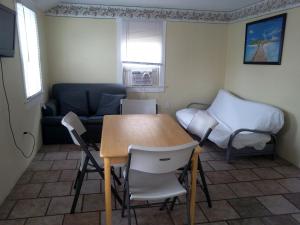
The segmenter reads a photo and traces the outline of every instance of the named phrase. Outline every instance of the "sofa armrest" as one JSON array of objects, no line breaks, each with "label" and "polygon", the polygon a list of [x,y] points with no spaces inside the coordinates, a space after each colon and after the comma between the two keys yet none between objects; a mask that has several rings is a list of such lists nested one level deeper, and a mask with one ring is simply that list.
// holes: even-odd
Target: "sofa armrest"
[{"label": "sofa armrest", "polygon": [[232,148],[232,145],[234,140],[237,135],[243,132],[248,132],[261,134],[270,135],[272,141],[276,146],[277,140],[277,135],[273,133],[268,131],[264,131],[252,129],[248,129],[244,128],[245,129],[239,129],[233,132],[230,137],[228,144],[228,148]]},{"label": "sofa armrest", "polygon": [[209,106],[209,104],[197,102],[193,102],[189,104],[185,107],[188,108],[192,107],[190,106],[196,105],[202,109],[207,109]]},{"label": "sofa armrest", "polygon": [[42,106],[42,115],[45,116],[56,116],[57,114],[57,104],[55,100],[54,99],[50,99],[49,101]]}]

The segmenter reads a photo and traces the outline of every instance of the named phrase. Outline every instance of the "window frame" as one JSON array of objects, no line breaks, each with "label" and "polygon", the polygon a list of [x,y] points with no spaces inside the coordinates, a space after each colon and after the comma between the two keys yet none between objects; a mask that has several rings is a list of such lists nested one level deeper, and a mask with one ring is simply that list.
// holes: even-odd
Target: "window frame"
[{"label": "window frame", "polygon": [[[166,87],[165,84],[166,61],[165,57],[166,47],[166,29],[167,23],[165,20],[161,20],[162,24],[162,61],[160,65],[159,84],[160,85],[155,87],[143,86],[135,86],[137,87],[130,86],[126,86],[127,91],[130,92],[142,92],[149,93],[164,92]],[[123,64],[121,56],[121,49],[123,30],[123,21],[130,21],[145,22],[158,21],[156,20],[134,19],[123,19],[119,18],[118,20],[117,18],[117,59],[118,57],[117,64],[117,81],[122,84],[125,85],[123,77]],[[148,64],[146,63],[140,63],[146,65]]]},{"label": "window frame", "polygon": [[[34,6],[33,2],[29,0],[17,0],[15,4],[15,7],[17,15],[16,21],[17,25],[17,32],[18,38],[17,36],[19,48],[20,54],[19,54],[21,65],[22,78],[24,90],[24,103],[29,105],[29,106],[40,103],[42,99],[44,91],[43,80],[43,76],[41,64],[41,59],[40,42],[40,38],[38,26],[38,20],[37,18],[38,14],[36,9]],[[25,64],[24,60],[22,56],[22,49],[21,45],[20,32],[18,18],[18,14],[17,5],[19,4],[23,5],[22,6],[27,8],[35,13],[36,21],[36,30],[38,49],[38,57],[40,74],[40,91],[30,96],[27,96],[26,82],[25,71]]]}]

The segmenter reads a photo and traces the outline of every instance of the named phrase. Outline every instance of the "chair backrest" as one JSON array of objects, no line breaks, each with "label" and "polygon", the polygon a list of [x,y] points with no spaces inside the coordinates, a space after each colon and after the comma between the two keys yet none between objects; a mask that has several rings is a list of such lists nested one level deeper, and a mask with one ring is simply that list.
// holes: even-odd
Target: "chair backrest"
[{"label": "chair backrest", "polygon": [[75,113],[71,112],[68,112],[63,118],[61,122],[68,130],[75,145],[80,145],[80,141],[78,139],[73,133],[74,130],[78,135],[79,137],[86,132],[86,130],[84,126],[77,115]]},{"label": "chair backrest", "polygon": [[195,148],[199,143],[195,141],[191,142],[183,145],[181,145],[170,147],[149,147],[133,145],[130,145],[128,149],[129,155],[129,169],[149,173],[156,174],[169,173],[174,171],[187,165],[190,159]]},{"label": "chair backrest", "polygon": [[156,99],[145,99],[141,100],[139,99],[121,99],[121,113],[125,115],[128,114],[156,114],[157,112]]}]

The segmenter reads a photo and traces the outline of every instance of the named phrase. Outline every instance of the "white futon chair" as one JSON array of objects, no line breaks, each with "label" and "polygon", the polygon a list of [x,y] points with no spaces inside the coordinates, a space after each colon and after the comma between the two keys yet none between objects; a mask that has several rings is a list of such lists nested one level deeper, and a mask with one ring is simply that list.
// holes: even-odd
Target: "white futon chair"
[{"label": "white futon chair", "polygon": [[[212,103],[207,109],[203,110],[189,107],[176,112],[176,116],[179,123],[190,133],[197,136],[202,140],[205,136],[211,141],[221,148],[227,149],[227,161],[229,162],[234,156],[251,155],[275,155],[276,135],[284,125],[284,115],[282,111],[275,107],[265,104],[242,99],[232,94],[225,90],[220,90]],[[211,132],[207,135],[207,131]]]}]

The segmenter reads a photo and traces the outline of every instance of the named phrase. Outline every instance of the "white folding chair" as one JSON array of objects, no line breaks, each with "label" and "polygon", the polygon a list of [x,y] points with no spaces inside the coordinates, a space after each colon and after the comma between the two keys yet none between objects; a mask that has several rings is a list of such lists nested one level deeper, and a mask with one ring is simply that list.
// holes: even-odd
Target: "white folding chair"
[{"label": "white folding chair", "polygon": [[123,115],[130,114],[157,114],[157,104],[156,99],[121,99],[121,114],[125,114]]},{"label": "white folding chair", "polygon": [[[87,133],[84,126],[76,114],[72,112],[70,112],[64,116],[61,122],[68,130],[74,143],[75,144],[81,147],[82,152],[80,168],[79,168],[74,186],[74,189],[76,189],[75,195],[71,210],[71,213],[74,213],[80,192],[84,177],[85,173],[92,172],[98,172],[104,180],[104,176],[103,161],[100,157],[99,150],[95,143],[88,143],[84,140],[89,137],[86,137]],[[121,204],[123,203],[117,192],[115,188],[116,187],[112,187],[112,191],[114,195],[116,200]],[[120,186],[121,184],[112,167],[112,174],[114,182],[117,182]]]},{"label": "white folding chair", "polygon": [[[182,145],[170,147],[148,147],[132,145],[128,148],[129,155],[128,160],[124,174],[125,181],[124,186],[122,216],[124,216],[125,208],[127,204],[128,218],[128,224],[131,225],[131,218],[130,209],[133,208],[130,203],[132,200],[137,201],[152,201],[168,199],[179,196],[184,195],[186,196],[186,213],[188,224],[190,224],[189,207],[189,195],[188,172],[191,162],[192,155],[196,146],[197,146],[199,142],[193,141],[192,142]],[[176,175],[176,171],[180,168],[184,168],[180,180]]]}]

